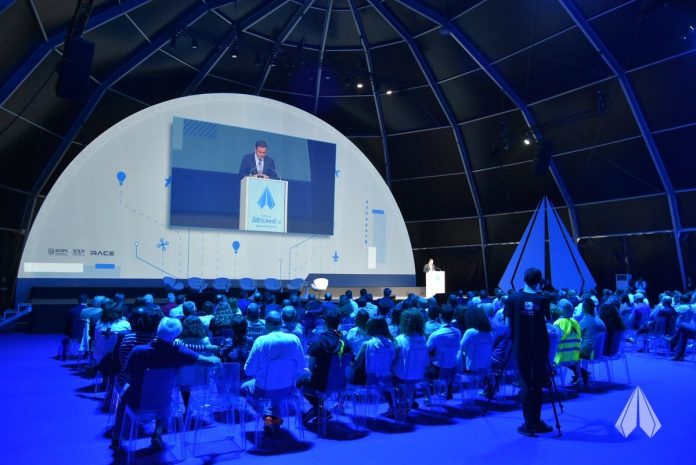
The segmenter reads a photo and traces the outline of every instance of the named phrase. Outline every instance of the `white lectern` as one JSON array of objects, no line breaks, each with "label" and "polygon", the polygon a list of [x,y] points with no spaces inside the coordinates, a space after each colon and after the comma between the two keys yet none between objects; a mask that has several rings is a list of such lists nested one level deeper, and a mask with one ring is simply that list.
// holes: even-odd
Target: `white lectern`
[{"label": "white lectern", "polygon": [[252,177],[251,176],[242,178],[240,196],[240,209],[239,230],[278,232],[283,233],[287,232],[287,199],[288,181]]},{"label": "white lectern", "polygon": [[430,271],[426,273],[426,298],[430,298],[436,294],[443,293],[445,292],[445,271]]}]

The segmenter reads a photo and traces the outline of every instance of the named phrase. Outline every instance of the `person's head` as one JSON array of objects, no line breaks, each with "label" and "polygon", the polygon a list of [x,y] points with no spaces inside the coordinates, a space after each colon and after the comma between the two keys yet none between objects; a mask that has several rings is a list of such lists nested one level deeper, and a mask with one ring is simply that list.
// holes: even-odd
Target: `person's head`
[{"label": "person's head", "polygon": [[368,321],[366,327],[366,331],[369,336],[375,337],[379,336],[391,339],[392,337],[387,324],[386,320],[381,318],[373,318]]},{"label": "person's head", "polygon": [[237,299],[233,297],[227,299],[227,304],[230,308],[231,312],[236,314],[237,313],[239,308]]},{"label": "person's head", "polygon": [[160,322],[157,329],[157,338],[164,341],[169,342],[173,342],[180,334],[182,330],[182,326],[180,321],[175,318],[163,317]]},{"label": "person's head", "polygon": [[111,323],[117,321],[122,317],[120,309],[118,305],[114,300],[107,298],[102,300],[100,305],[102,310],[102,313],[100,318],[103,323]]},{"label": "person's head", "polygon": [[582,303],[582,307],[583,313],[584,313],[591,316],[595,316],[595,311],[596,305],[594,301],[590,298],[585,298]]},{"label": "person's head", "polygon": [[147,307],[141,306],[132,310],[129,320],[133,331],[136,333],[146,334],[155,332],[163,316],[163,314],[159,307]]},{"label": "person's head", "polygon": [[360,296],[356,301],[359,308],[363,308],[366,307],[367,303],[367,301],[364,296]]},{"label": "person's head", "polygon": [[428,263],[428,264],[432,266],[434,264],[434,260],[433,258],[429,258]]},{"label": "person's head", "polygon": [[494,317],[496,312],[494,305],[491,303],[483,303],[478,307],[482,309],[485,314],[489,319]]},{"label": "person's head", "polygon": [[202,306],[200,310],[197,312],[201,315],[211,315],[213,312],[215,307],[214,306],[213,302],[209,301],[205,301]]},{"label": "person's head", "polygon": [[255,292],[253,295],[253,301],[258,304],[261,304],[263,300],[263,297],[261,293],[259,292]]},{"label": "person's head", "polygon": [[307,297],[308,301],[311,302],[312,302],[316,300],[316,296],[312,293],[310,293]]},{"label": "person's head", "polygon": [[281,314],[277,311],[271,311],[266,314],[265,322],[266,328],[269,333],[280,330],[282,326],[282,321]]},{"label": "person's head", "polygon": [[353,297],[353,295],[352,290],[349,289],[345,291],[345,295],[348,299],[352,299]]},{"label": "person's head", "polygon": [[340,315],[337,311],[332,309],[325,313],[323,317],[326,325],[327,329],[332,330],[337,330],[340,324]]},{"label": "person's head", "polygon": [[360,294],[360,296],[365,296],[367,293],[367,289],[363,288],[361,288],[359,292]]},{"label": "person's head", "polygon": [[364,308],[360,308],[357,312],[356,314],[355,321],[355,325],[361,329],[365,329],[367,323],[370,318],[369,313]]},{"label": "person's head", "polygon": [[424,335],[424,320],[421,312],[415,309],[409,309],[401,314],[400,327],[400,333],[410,336],[413,335]]},{"label": "person's head", "polygon": [[78,304],[86,304],[88,301],[88,295],[84,293],[80,293],[78,297]]},{"label": "person's head", "polygon": [[143,298],[145,302],[148,306],[150,306],[154,304],[154,299],[153,295],[148,293],[143,296]]},{"label": "person's head", "polygon": [[524,276],[524,281],[527,286],[532,289],[536,289],[541,284],[542,280],[542,274],[541,270],[537,268],[531,267],[525,271]]},{"label": "person's head", "polygon": [[167,294],[167,299],[168,303],[174,303],[176,298],[174,293],[171,293],[171,292]]},{"label": "person's head", "polygon": [[265,158],[267,151],[267,145],[265,141],[263,140],[257,140],[255,146],[255,153],[258,158],[262,160]]},{"label": "person's head", "polygon": [[232,325],[233,337],[236,341],[243,341],[247,335],[248,325],[247,321],[244,317],[240,315],[235,315],[232,321]]},{"label": "person's head", "polygon": [[295,308],[291,305],[287,305],[282,308],[282,312],[281,317],[284,323],[294,323],[296,320],[297,313]]},{"label": "person's head", "polygon": [[213,320],[217,326],[229,326],[231,323],[234,316],[228,304],[223,302],[217,306]]},{"label": "person's head", "polygon": [[467,307],[464,305],[456,305],[453,310],[453,317],[456,322],[457,327],[461,329],[466,327],[466,318],[465,318]]},{"label": "person's head", "polygon": [[247,306],[246,317],[250,322],[254,323],[258,321],[260,317],[260,306],[255,303],[251,303]]},{"label": "person's head", "polygon": [[450,305],[456,305],[458,301],[458,298],[456,294],[450,294],[448,297],[447,303]]},{"label": "person's head", "polygon": [[193,316],[191,315],[196,315],[196,308],[195,303],[191,301],[187,301],[182,306],[184,317]]},{"label": "person's head", "polygon": [[435,305],[436,306],[431,306],[427,309],[427,313],[428,319],[433,321],[438,319],[438,318],[440,314],[440,309],[439,307]]},{"label": "person's head", "polygon": [[186,296],[182,294],[178,294],[175,299],[175,303],[178,305],[182,305],[186,300]]},{"label": "person's head", "polygon": [[450,306],[445,306],[440,309],[440,313],[441,321],[445,324],[449,324],[452,322],[453,318],[454,309]]},{"label": "person's head", "polygon": [[481,332],[490,332],[492,328],[491,327],[490,321],[483,310],[478,307],[474,307],[468,309],[465,314],[465,321],[467,329],[469,328],[473,328]]},{"label": "person's head", "polygon": [[124,304],[125,302],[125,294],[121,292],[118,292],[114,294],[114,299],[113,299],[119,306]]},{"label": "person's head", "polygon": [[566,318],[571,318],[574,312],[574,309],[572,304],[569,300],[565,299],[561,299],[558,303],[558,305],[560,312],[560,316]]},{"label": "person's head", "polygon": [[196,315],[190,315],[185,317],[182,321],[182,330],[180,336],[182,338],[204,338],[207,334],[205,326],[202,322]]},{"label": "person's head", "polygon": [[680,299],[680,304],[689,304],[691,300],[691,295],[687,293],[683,293],[685,294],[681,294]]},{"label": "person's head", "polygon": [[101,308],[101,304],[106,298],[107,297],[100,295],[98,295],[94,297],[92,301],[92,306],[96,308]]},{"label": "person's head", "polygon": [[330,302],[332,299],[332,294],[330,292],[326,292],[324,296],[324,300],[328,302]]},{"label": "person's head", "polygon": [[388,316],[391,306],[384,300],[379,299],[377,303],[378,310],[378,314],[383,317],[384,317]]},{"label": "person's head", "polygon": [[392,290],[389,288],[384,288],[383,292],[383,296],[389,298],[387,297],[391,297],[392,293]]},{"label": "person's head", "polygon": [[488,298],[489,294],[488,295],[488,290],[484,289],[482,289],[481,291],[480,289],[479,295],[481,299],[485,299]]},{"label": "person's head", "polygon": [[672,306],[673,301],[672,297],[666,295],[661,299],[661,303],[663,307],[668,307]]}]

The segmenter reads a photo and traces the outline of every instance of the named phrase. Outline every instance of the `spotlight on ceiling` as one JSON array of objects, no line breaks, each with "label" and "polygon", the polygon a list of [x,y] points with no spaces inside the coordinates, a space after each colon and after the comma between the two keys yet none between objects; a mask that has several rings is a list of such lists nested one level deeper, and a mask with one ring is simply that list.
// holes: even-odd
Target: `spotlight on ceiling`
[{"label": "spotlight on ceiling", "polygon": [[394,92],[390,89],[389,89],[386,91],[386,95],[390,95]]},{"label": "spotlight on ceiling", "polygon": [[365,86],[364,85],[362,82],[357,82],[356,84],[356,88],[361,89]]},{"label": "spotlight on ceiling", "polygon": [[230,57],[234,59],[237,59],[239,56],[239,51],[237,47],[235,46],[234,46],[230,48]]},{"label": "spotlight on ceiling", "polygon": [[523,144],[527,146],[531,145],[531,139],[529,137],[525,137],[523,140]]},{"label": "spotlight on ceiling", "polygon": [[694,33],[695,28],[693,24],[692,24],[690,25],[689,25],[685,32],[681,37],[684,41],[685,40]]},{"label": "spotlight on ceiling", "polygon": [[198,40],[196,38],[192,38],[191,41],[191,48],[193,49],[197,49],[198,47]]}]

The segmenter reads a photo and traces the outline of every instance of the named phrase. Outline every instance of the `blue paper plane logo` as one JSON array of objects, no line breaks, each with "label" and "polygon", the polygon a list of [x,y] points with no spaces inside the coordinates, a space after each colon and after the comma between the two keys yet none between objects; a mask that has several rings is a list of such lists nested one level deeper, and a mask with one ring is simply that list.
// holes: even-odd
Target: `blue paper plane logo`
[{"label": "blue paper plane logo", "polygon": [[645,433],[648,437],[652,438],[662,426],[647,398],[641,388],[638,385],[632,393],[620,416],[615,425],[618,431],[626,438],[639,426]]},{"label": "blue paper plane logo", "polygon": [[268,206],[269,209],[273,209],[275,206],[275,202],[267,186],[262,193],[257,203],[259,208],[263,209],[264,207]]}]

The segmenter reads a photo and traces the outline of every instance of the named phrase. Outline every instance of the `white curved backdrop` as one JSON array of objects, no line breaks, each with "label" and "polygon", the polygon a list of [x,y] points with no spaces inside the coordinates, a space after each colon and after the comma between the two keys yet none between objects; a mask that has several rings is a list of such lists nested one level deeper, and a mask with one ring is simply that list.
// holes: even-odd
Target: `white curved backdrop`
[{"label": "white curved backdrop", "polygon": [[[82,151],[62,174],[45,200],[32,227],[22,258],[19,273],[20,291],[38,283],[49,285],[54,281],[79,283],[83,280],[149,281],[167,276],[183,279],[194,276],[210,279],[225,277],[235,280],[244,277],[289,279],[311,275],[329,275],[343,284],[364,285],[411,285],[415,282],[413,257],[409,237],[400,212],[388,188],[370,162],[350,141],[329,125],[311,114],[283,103],[260,97],[234,94],[208,94],[180,98],[153,106],[134,114],[106,131]],[[253,135],[268,134],[335,144],[333,232],[321,234],[297,233],[259,233],[219,227],[174,226],[170,213],[172,198],[172,151],[173,121],[185,119],[244,129]],[[253,142],[230,148],[232,171],[238,171],[240,155],[253,152]],[[278,171],[297,172],[270,142],[267,154],[275,159]]]}]

